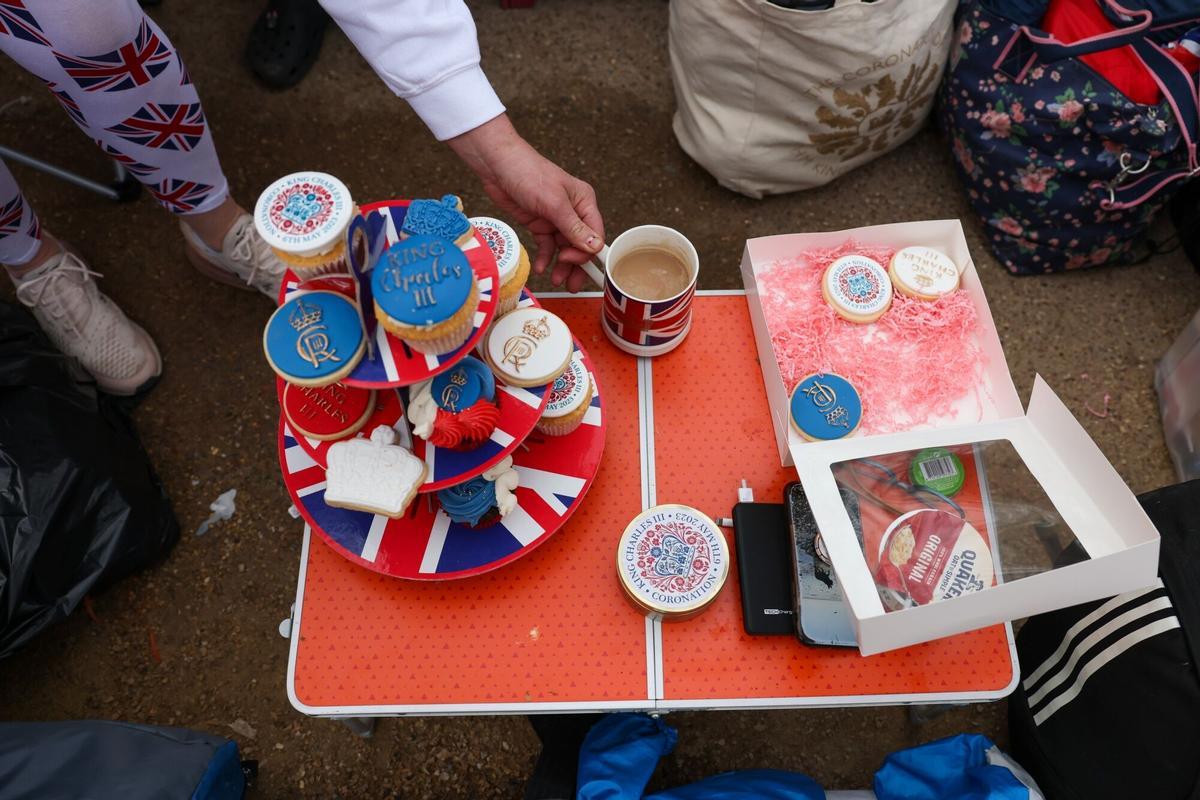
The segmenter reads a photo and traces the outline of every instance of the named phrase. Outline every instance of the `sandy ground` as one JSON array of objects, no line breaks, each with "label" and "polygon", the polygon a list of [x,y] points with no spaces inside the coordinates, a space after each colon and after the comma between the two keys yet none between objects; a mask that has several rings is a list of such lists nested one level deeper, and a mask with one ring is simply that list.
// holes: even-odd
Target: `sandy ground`
[{"label": "sandy ground", "polygon": [[[168,366],[161,384],[135,413],[142,437],[174,500],[185,535],[167,562],[95,598],[95,622],[81,612],[0,666],[0,717],[16,719],[114,718],[186,726],[232,735],[229,724],[243,719],[255,734],[239,737],[246,756],[261,761],[260,796],[509,798],[518,796],[536,755],[536,739],[524,718],[385,719],[373,740],[358,740],[336,723],[305,718],[290,708],[284,690],[287,644],[275,631],[294,595],[301,527],[290,518],[275,458],[276,403],[258,339],[271,307],[263,298],[210,283],[187,267],[174,221],[147,199],[122,207],[16,167],[47,228],[79,246],[105,278],[106,290],[156,337]],[[1135,492],[1172,482],[1152,389],[1153,364],[1200,303],[1200,280],[1178,252],[1136,267],[1044,278],[1012,279],[991,260],[952,171],[947,148],[928,130],[899,150],[823,189],[757,202],[724,191],[679,150],[669,127],[674,104],[667,67],[665,3],[652,0],[542,0],[534,10],[509,12],[475,1],[485,65],[520,131],[549,156],[595,185],[611,234],[650,220],[681,228],[701,253],[703,288],[740,287],[737,269],[744,238],[772,233],[836,229],[881,222],[962,217],[1018,389],[1026,397],[1036,372],[1050,380]],[[269,94],[254,84],[240,63],[243,39],[257,11],[257,2],[189,3],[169,0],[153,13],[178,44],[202,93],[235,196],[248,205],[271,179],[299,168],[320,169],[340,175],[361,198],[432,195],[456,189],[472,213],[495,213],[470,174],[375,77],[343,35],[333,30],[313,74],[297,90]],[[884,755],[894,749],[958,731],[979,731],[1006,740],[1003,704],[965,707],[918,726],[897,708],[751,713],[691,713],[671,716],[681,733],[678,751],[664,761],[655,784],[666,786],[730,768],[769,767],[802,770],[835,789],[865,786]],[[0,141],[94,175],[108,169],[39,83],[3,62],[0,99],[31,98],[0,113]],[[213,498],[228,488],[238,488],[238,514],[203,537],[192,536]],[[1107,419],[1085,412],[1101,406],[1110,397]],[[156,637],[161,663],[151,656],[149,632]]]}]

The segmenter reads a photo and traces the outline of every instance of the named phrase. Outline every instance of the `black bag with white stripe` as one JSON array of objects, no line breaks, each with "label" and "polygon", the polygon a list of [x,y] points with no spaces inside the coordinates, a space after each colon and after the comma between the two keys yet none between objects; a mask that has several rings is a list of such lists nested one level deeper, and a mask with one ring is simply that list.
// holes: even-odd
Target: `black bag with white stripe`
[{"label": "black bag with white stripe", "polygon": [[1028,620],[1016,638],[1023,678],[1009,706],[1011,750],[1018,762],[1029,770],[1049,800],[1151,800],[1200,800],[1200,602],[1200,481],[1192,481],[1139,496],[1139,500],[1161,534],[1159,581],[1153,588],[1040,615]]}]

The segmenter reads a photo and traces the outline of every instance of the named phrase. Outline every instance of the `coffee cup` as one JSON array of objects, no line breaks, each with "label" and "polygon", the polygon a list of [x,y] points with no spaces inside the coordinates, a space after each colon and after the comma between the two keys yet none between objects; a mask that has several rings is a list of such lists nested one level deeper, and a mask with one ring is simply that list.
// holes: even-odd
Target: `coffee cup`
[{"label": "coffee cup", "polygon": [[633,355],[647,357],[665,354],[680,345],[690,330],[699,263],[695,248],[685,236],[672,228],[656,225],[642,225],[625,231],[584,265],[584,269],[604,291],[602,326],[609,340],[618,348]]}]

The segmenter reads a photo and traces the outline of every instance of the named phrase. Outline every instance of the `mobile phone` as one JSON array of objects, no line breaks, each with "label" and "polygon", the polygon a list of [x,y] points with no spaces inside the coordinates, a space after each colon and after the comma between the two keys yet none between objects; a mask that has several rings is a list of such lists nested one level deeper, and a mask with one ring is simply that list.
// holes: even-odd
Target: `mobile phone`
[{"label": "mobile phone", "polygon": [[733,507],[733,519],[744,630],[753,635],[790,635],[795,627],[788,525],[784,504],[740,502]]},{"label": "mobile phone", "polygon": [[[819,531],[802,485],[794,481],[785,488],[785,504],[789,526],[794,588],[793,596],[795,633],[806,644],[855,646],[857,642],[851,615],[843,596],[833,567],[821,557],[815,544]],[[863,536],[857,494],[843,487],[840,492],[860,544]]]}]

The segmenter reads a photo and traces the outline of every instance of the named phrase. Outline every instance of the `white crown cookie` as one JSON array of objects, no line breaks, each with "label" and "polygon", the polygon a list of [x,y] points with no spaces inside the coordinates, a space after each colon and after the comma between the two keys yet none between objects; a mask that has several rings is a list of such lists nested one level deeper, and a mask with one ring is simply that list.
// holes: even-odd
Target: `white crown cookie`
[{"label": "white crown cookie", "polygon": [[381,514],[394,518],[401,517],[425,480],[427,473],[427,465],[405,448],[395,444],[397,436],[392,428],[382,425],[371,431],[370,440],[359,438],[335,443],[327,452],[327,482],[324,499],[327,505]]}]

